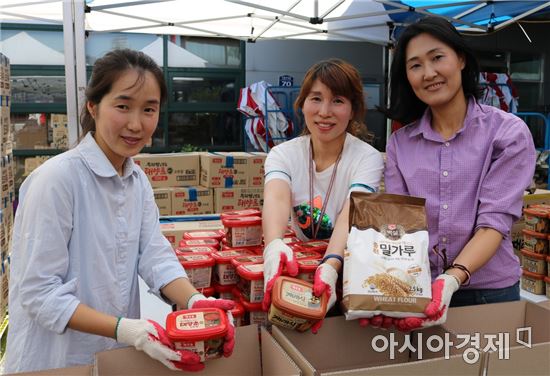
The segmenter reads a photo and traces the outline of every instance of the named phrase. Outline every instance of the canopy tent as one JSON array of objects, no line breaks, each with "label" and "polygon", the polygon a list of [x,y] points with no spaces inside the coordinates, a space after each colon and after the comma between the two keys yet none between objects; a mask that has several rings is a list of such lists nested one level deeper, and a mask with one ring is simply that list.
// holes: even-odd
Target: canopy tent
[{"label": "canopy tent", "polygon": [[436,14],[454,23],[459,30],[478,33],[494,32],[525,18],[539,16],[550,10],[550,1],[524,1],[502,0],[473,1],[469,0],[441,0],[425,1],[403,0],[204,0],[197,1],[181,0],[3,0],[0,9],[0,22],[20,22],[54,24],[63,24],[64,31],[67,108],[69,120],[69,143],[74,143],[78,136],[78,122],[77,109],[81,107],[86,83],[85,76],[84,30],[103,32],[123,32],[232,38],[251,42],[273,39],[303,39],[363,41],[386,45],[391,44],[399,28],[425,15]]},{"label": "canopy tent", "polygon": [[[521,19],[550,10],[550,1],[521,1],[499,0],[492,1],[446,0],[419,1],[409,0],[224,0],[203,0],[197,1],[175,0],[86,0],[85,28],[92,31],[116,31],[197,36],[225,37],[249,41],[268,39],[298,39],[353,40],[387,44],[391,42],[393,30],[427,14],[437,14],[450,20],[461,30],[481,33],[499,30]],[[4,0],[0,10],[0,21],[9,22],[25,20],[33,22],[61,23],[63,19],[62,0],[25,1],[21,0]],[[70,3],[81,3],[85,0],[64,0]]]},{"label": "canopy tent", "polygon": [[[168,66],[173,67],[206,67],[207,61],[179,46],[172,42],[168,41]],[[142,49],[140,50],[153,58],[158,65],[163,66],[163,41],[160,37]]]},{"label": "canopy tent", "polygon": [[20,32],[0,42],[0,51],[10,58],[10,64],[25,64],[48,65],[64,65],[64,57],[62,53],[53,49],[37,40],[33,38],[26,32]]}]

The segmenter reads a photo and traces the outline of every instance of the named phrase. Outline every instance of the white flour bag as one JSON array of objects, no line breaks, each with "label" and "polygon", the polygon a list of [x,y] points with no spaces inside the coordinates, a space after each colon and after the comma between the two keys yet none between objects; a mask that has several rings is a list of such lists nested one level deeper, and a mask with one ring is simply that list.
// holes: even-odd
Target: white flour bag
[{"label": "white flour bag", "polygon": [[343,272],[343,303],[346,319],[366,318],[381,314],[391,317],[421,317],[426,306],[431,300],[431,277],[428,251],[429,239],[424,205],[425,200],[421,198],[391,194],[352,192],[350,197],[349,232]]}]

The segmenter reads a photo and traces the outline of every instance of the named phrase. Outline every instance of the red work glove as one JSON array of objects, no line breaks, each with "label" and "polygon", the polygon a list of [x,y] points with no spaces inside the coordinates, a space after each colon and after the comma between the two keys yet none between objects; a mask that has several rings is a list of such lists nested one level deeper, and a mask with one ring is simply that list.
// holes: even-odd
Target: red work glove
[{"label": "red work glove", "polygon": [[383,329],[387,329],[391,328],[394,324],[394,322],[396,319],[382,315],[376,315],[370,318],[362,318],[358,320],[361,327],[366,327],[370,325],[371,326]]},{"label": "red work glove", "polygon": [[122,318],[117,326],[116,335],[116,340],[120,343],[126,344],[146,353],[152,358],[158,360],[171,370],[198,371],[204,369],[204,364],[200,362],[200,357],[193,352],[186,350],[175,350],[173,345],[167,336],[163,327],[154,321],[150,320],[142,320]]},{"label": "red work glove", "polygon": [[411,317],[400,319],[395,319],[394,324],[396,328],[402,331],[407,331],[443,324],[446,320],[448,308],[453,294],[459,289],[460,283],[457,277],[447,274],[441,274],[436,278],[432,284],[432,300],[427,306],[424,311],[425,317]]},{"label": "red work glove", "polygon": [[207,298],[202,294],[198,293],[191,296],[187,304],[189,309],[212,308],[216,308],[224,310],[227,315],[229,324],[227,336],[226,335],[223,347],[223,353],[224,357],[229,357],[233,351],[235,342],[234,337],[235,330],[233,317],[230,311],[235,307],[235,302],[230,300],[222,299],[218,299],[211,297]]},{"label": "red work glove", "polygon": [[276,278],[281,275],[283,267],[286,266],[287,273],[291,276],[296,276],[298,273],[298,265],[291,248],[280,239],[273,239],[264,249],[263,255],[264,267],[264,298],[262,304],[263,311],[268,311],[271,301],[271,292]]},{"label": "red work glove", "polygon": [[[323,263],[317,267],[314,277],[313,294],[318,297],[325,293],[328,297],[327,312],[333,307],[336,301],[336,282],[338,278],[338,273],[329,263]],[[320,320],[313,325],[311,329],[315,335],[321,327],[324,320]]]}]

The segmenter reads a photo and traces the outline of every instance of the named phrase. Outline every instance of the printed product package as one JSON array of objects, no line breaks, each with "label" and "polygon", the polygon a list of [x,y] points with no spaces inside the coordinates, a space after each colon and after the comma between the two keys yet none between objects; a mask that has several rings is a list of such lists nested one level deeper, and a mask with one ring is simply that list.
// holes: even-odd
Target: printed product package
[{"label": "printed product package", "polygon": [[415,197],[378,193],[352,192],[350,197],[349,232],[343,272],[343,304],[347,320],[369,317],[380,314],[392,317],[422,317],[425,307],[431,300],[431,277],[428,251],[429,241],[424,203],[424,199]]}]

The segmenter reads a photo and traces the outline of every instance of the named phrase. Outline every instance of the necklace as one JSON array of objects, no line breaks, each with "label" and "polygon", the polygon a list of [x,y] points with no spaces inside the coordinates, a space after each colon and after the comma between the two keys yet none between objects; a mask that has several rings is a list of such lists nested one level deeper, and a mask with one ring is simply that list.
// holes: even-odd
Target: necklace
[{"label": "necklace", "polygon": [[312,240],[315,240],[321,224],[323,217],[325,213],[336,175],[338,166],[343,150],[343,146],[336,160],[326,195],[319,217],[317,224],[315,226],[314,219],[314,209],[313,196],[314,192],[313,181],[314,172],[313,163],[313,146],[311,142],[310,145],[309,175],[310,204],[311,207],[310,212],[310,217]]}]

